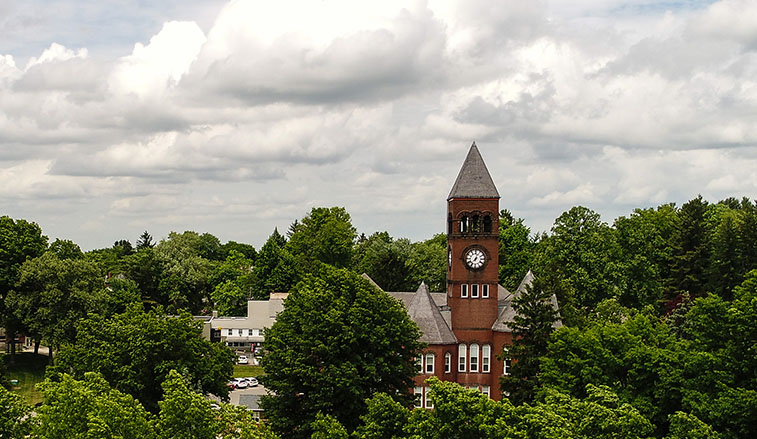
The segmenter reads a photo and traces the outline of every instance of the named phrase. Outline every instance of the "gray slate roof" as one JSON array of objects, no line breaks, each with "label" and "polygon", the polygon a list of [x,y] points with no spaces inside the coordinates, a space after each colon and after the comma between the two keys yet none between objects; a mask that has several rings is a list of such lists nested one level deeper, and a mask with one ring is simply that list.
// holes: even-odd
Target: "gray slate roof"
[{"label": "gray slate roof", "polygon": [[[529,270],[514,293],[503,298],[501,289],[499,296],[498,304],[500,311],[497,319],[492,326],[492,331],[503,332],[512,332],[512,328],[508,324],[514,320],[516,313],[512,305],[512,300],[520,296],[529,287],[533,286],[534,276],[531,270]],[[549,301],[554,309],[558,311],[558,319],[553,323],[552,327],[556,329],[563,326],[559,314],[559,307],[556,297],[553,293]]]},{"label": "gray slate roof", "polygon": [[240,396],[239,401],[239,405],[245,407],[249,410],[257,411],[261,410],[259,403],[261,395],[253,394],[244,394]]},{"label": "gray slate roof", "polygon": [[456,344],[457,340],[441,313],[438,306],[432,297],[426,284],[422,282],[418,289],[412,298],[407,308],[409,316],[418,326],[423,333],[419,340],[430,345],[437,344]]},{"label": "gray slate roof", "polygon": [[448,201],[454,198],[500,198],[500,197],[487,168],[474,141],[471,147],[448,197]]}]

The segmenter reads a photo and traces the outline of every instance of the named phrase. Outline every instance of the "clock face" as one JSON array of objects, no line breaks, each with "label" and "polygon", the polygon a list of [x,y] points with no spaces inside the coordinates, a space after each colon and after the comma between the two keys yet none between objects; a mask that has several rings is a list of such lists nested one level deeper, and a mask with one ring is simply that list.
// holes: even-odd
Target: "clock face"
[{"label": "clock face", "polygon": [[483,251],[479,249],[475,248],[468,251],[465,256],[465,261],[468,266],[472,269],[478,269],[482,267],[485,263],[486,257]]}]

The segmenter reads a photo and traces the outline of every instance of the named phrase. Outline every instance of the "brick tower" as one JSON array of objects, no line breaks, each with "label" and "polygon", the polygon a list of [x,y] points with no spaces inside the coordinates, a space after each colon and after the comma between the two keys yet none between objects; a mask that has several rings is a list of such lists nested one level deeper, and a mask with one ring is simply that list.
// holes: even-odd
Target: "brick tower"
[{"label": "brick tower", "polygon": [[[447,199],[448,205],[447,222],[448,250],[447,303],[451,310],[451,328],[458,342],[454,364],[457,382],[464,386],[477,387],[489,395],[493,389],[498,396],[498,371],[494,371],[495,355],[493,326],[498,317],[498,229],[499,195],[486,166],[475,143],[473,143]],[[499,339],[497,348],[502,349]]]}]

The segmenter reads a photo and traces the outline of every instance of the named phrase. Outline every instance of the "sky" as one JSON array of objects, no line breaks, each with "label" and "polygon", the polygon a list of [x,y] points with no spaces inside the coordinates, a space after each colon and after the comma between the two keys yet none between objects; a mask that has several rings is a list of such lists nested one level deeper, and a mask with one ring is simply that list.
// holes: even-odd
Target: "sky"
[{"label": "sky", "polygon": [[37,222],[50,239],[71,239],[85,250],[108,247],[121,238],[135,242],[143,230],[162,240],[172,231],[192,230],[260,247],[276,226],[281,232],[316,206],[344,206],[360,234],[382,231],[418,242],[444,231],[447,195],[473,140],[477,144],[501,196],[500,204],[536,232],[548,231],[558,215],[578,204],[594,210],[608,223],[634,210],[673,201],[679,205],[700,194],[708,200],[757,195],[757,2],[745,0],[707,1],[581,0],[541,1],[274,1],[166,0],[161,2],[97,0],[0,0],[0,215]]}]

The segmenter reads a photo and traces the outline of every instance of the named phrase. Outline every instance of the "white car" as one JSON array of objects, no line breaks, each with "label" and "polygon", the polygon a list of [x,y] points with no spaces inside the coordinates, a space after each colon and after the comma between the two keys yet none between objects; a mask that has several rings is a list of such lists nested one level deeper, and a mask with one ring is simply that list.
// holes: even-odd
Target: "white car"
[{"label": "white car", "polygon": [[238,378],[234,379],[235,388],[238,389],[243,389],[248,387],[248,381],[244,378]]},{"label": "white car", "polygon": [[248,383],[248,387],[255,387],[259,385],[258,380],[254,377],[247,377],[245,378],[244,378],[247,382]]},{"label": "white car", "polygon": [[237,363],[240,364],[245,364],[245,365],[249,363],[248,357],[244,355],[240,355],[238,358]]}]

